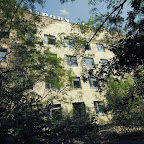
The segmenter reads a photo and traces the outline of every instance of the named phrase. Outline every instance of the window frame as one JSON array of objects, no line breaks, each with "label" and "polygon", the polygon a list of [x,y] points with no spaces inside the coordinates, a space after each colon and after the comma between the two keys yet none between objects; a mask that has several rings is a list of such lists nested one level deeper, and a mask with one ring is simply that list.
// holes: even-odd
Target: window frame
[{"label": "window frame", "polygon": [[[50,117],[54,119],[59,119],[61,118],[62,114],[62,109],[61,104],[51,104],[50,107]],[[55,118],[53,114],[54,112],[55,111],[59,112],[60,117],[59,118],[56,116]]]},{"label": "window frame", "polygon": [[[0,37],[4,38],[9,38],[10,32],[6,29],[4,30],[0,29]],[[2,35],[6,35],[3,37],[2,36]]]},{"label": "window frame", "polygon": [[44,44],[51,45],[55,45],[56,43],[56,37],[52,35],[48,35],[44,34]]},{"label": "window frame", "polygon": [[76,103],[72,103],[73,107],[73,113],[77,115],[75,116],[84,116],[86,113],[86,107],[84,102],[74,102]]},{"label": "window frame", "polygon": [[[57,54],[50,54],[49,57],[52,57],[57,58]],[[45,53],[45,58],[48,58],[48,56],[45,52],[44,55]]]},{"label": "window frame", "polygon": [[[69,55],[66,56],[67,64],[68,66],[77,67],[78,65],[76,56],[67,56]],[[73,61],[74,61],[74,62],[73,63]]]},{"label": "window frame", "polygon": [[[82,49],[87,50],[91,50],[91,48],[90,44],[85,43],[81,43],[81,45]],[[87,47],[88,45],[88,49]]]},{"label": "window frame", "polygon": [[[93,89],[98,88],[98,83],[96,79],[97,78],[90,77],[92,78],[88,78],[89,82],[90,88],[95,88]],[[96,82],[97,83],[95,87],[93,82]]]},{"label": "window frame", "polygon": [[96,43],[97,50],[100,52],[105,52],[105,48],[104,48],[103,44],[100,44]]},{"label": "window frame", "polygon": [[104,114],[104,103],[101,101],[94,101],[94,107],[96,114]]},{"label": "window frame", "polygon": [[[64,38],[64,45],[65,47],[74,48],[75,44],[74,45],[74,40],[72,39]],[[71,43],[71,41],[72,41],[72,42]]]},{"label": "window frame", "polygon": [[[85,66],[89,68],[93,68],[94,66],[94,60],[95,59],[86,57],[84,58]],[[91,65],[90,62],[90,61],[92,61]]]},{"label": "window frame", "polygon": [[[53,84],[46,79],[48,78],[45,78],[45,89],[48,90],[58,90],[58,88],[54,85],[56,84]],[[56,78],[55,78],[57,82],[58,82]]]},{"label": "window frame", "polygon": [[[8,49],[0,49],[0,62],[4,62],[6,60],[7,50]],[[2,55],[1,56],[1,54],[2,54]],[[4,55],[3,56],[3,54],[4,54]]]},{"label": "window frame", "polygon": [[99,65],[105,65],[105,67],[108,63],[108,60],[106,59],[100,59],[99,63],[101,64]]},{"label": "window frame", "polygon": [[[77,89],[81,89],[82,88],[81,84],[80,77],[77,77],[73,79],[72,82],[72,88]],[[79,82],[79,86],[77,88],[76,85],[73,83],[75,82]]]},{"label": "window frame", "polygon": [[46,81],[45,88],[45,89],[50,90],[50,89],[55,90],[59,89],[58,88],[52,84],[51,83],[47,83]]}]

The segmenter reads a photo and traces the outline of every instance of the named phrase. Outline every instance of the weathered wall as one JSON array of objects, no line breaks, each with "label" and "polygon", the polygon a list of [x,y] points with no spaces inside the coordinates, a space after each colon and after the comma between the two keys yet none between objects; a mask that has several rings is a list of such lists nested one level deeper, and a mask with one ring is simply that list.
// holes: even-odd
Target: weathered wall
[{"label": "weathered wall", "polygon": [[[94,105],[94,101],[103,101],[104,99],[103,95],[98,92],[96,88],[90,88],[90,86],[89,82],[85,83],[81,80],[81,86],[82,88],[73,89],[67,92],[67,94],[60,94],[59,91],[53,92],[55,97],[56,96],[58,95],[61,97],[54,101],[55,104],[61,103],[62,106],[64,111],[70,112],[72,109],[72,103],[77,102],[84,102],[86,106],[86,107],[90,108],[91,112],[93,112],[95,113]],[[59,40],[59,33],[65,32],[64,33],[68,34],[72,32],[80,33],[81,32],[77,29],[73,29],[75,30],[71,31],[71,24],[67,22],[56,20],[51,19],[47,17],[42,17],[42,19],[44,26],[39,28],[40,33],[39,34],[42,40],[44,40],[44,34],[48,35],[52,35],[56,37],[56,40]],[[59,58],[60,56],[63,60],[64,58],[64,67],[67,69],[71,68],[76,76],[79,77],[81,76],[82,70],[82,66],[81,64],[82,58],[80,58],[76,61],[78,61],[78,66],[76,67],[72,67],[67,65],[66,59],[66,55],[73,55],[74,51],[72,48],[64,47],[62,45],[58,47],[57,47],[53,45],[47,45],[45,44],[46,47],[50,47],[51,52],[56,53]],[[90,43],[91,49],[92,50],[87,50],[85,53],[86,56],[91,55],[91,56],[94,60],[95,65],[96,64],[99,64],[100,59],[109,59],[113,57],[113,53],[112,53],[106,49],[105,52],[101,52],[97,50],[96,43],[98,43],[98,41],[94,41],[94,40]],[[49,98],[51,94],[51,90],[46,90],[45,87],[45,82],[38,83],[40,84],[35,85],[34,90],[40,94]],[[98,38],[95,39],[100,40],[103,35],[104,34],[100,34]],[[88,37],[92,35],[92,33],[88,35]]]}]

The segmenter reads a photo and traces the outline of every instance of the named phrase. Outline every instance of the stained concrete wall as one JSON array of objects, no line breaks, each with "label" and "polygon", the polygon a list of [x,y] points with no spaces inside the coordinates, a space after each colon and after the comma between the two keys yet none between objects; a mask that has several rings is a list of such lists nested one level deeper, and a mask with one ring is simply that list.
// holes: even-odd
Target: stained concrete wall
[{"label": "stained concrete wall", "polygon": [[[54,104],[58,104],[60,103],[63,108],[64,111],[70,112],[73,108],[72,103],[79,102],[84,102],[86,106],[86,107],[90,109],[92,113],[95,113],[94,102],[95,101],[105,101],[103,94],[100,94],[96,88],[90,88],[90,86],[89,82],[86,83],[81,80],[81,89],[73,89],[69,91],[66,92],[66,94],[60,93],[60,91],[56,91],[48,90],[45,89],[45,82],[42,82],[35,85],[34,90],[39,94],[47,98],[50,98],[53,94],[54,100]],[[59,34],[64,32],[64,33],[68,35],[73,32],[78,33],[80,34],[80,30],[77,28],[71,30],[71,24],[67,22],[56,20],[46,17],[41,16],[43,24],[43,26],[39,25],[39,31],[38,35],[40,36],[43,41],[44,39],[44,35],[52,35],[56,37],[56,41],[60,39]],[[45,44],[46,47],[50,47],[50,51],[57,54],[57,57],[64,59],[64,63],[63,64],[66,69],[70,69],[71,68],[74,73],[77,77],[80,77],[82,72],[82,67],[85,67],[81,65],[82,60],[81,56],[78,60],[78,66],[76,67],[72,67],[67,65],[66,59],[66,55],[73,55],[75,51],[71,48],[65,47],[61,45],[62,46],[57,47],[53,45],[47,45]],[[94,60],[94,64],[99,64],[100,59],[109,59],[113,57],[113,53],[106,49],[105,52],[101,52],[97,50],[96,43],[100,43],[98,41],[103,37],[103,33],[102,33],[97,37],[90,43],[91,49],[92,50],[88,50],[85,52],[85,56],[91,55],[91,56]],[[93,33],[94,32],[91,32],[85,36],[87,39],[91,37]],[[106,119],[106,116],[103,114],[98,114],[102,117]],[[80,35],[83,36],[83,34]]]}]

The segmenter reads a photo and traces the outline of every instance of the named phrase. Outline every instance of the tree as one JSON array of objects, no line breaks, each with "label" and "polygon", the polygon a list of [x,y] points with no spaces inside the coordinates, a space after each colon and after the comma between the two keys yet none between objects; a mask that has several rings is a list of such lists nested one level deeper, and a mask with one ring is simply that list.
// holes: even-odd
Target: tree
[{"label": "tree", "polygon": [[[44,104],[43,99],[45,98],[40,96],[31,90],[35,84],[35,83],[47,80],[54,84],[59,88],[63,85],[64,77],[62,76],[67,75],[66,72],[61,64],[61,58],[53,57],[51,52],[43,46],[43,42],[37,36],[38,31],[37,29],[38,25],[41,21],[38,15],[29,12],[30,7],[34,12],[34,3],[44,4],[42,0],[20,0],[22,1],[12,0],[8,1],[2,0],[0,3],[0,50],[5,50],[3,51],[8,53],[0,59],[1,70],[0,73],[0,112],[0,138],[3,143],[29,143],[31,140],[31,143],[41,143],[45,136],[44,135],[43,128],[47,128],[50,123],[50,101]],[[45,49],[45,52],[40,51],[39,48]]]},{"label": "tree", "polygon": [[[143,51],[142,46],[143,48],[143,40],[142,42],[143,36],[143,16],[144,2],[141,0],[129,0],[131,1],[125,0],[120,0],[116,1],[112,0],[104,0],[100,2],[107,3],[107,14],[98,14],[98,9],[95,5],[100,1],[96,0],[91,0],[88,2],[94,6],[94,7],[92,11],[95,16],[93,23],[94,24],[98,27],[95,33],[89,41],[91,41],[98,32],[103,28],[105,28],[112,37],[106,39],[106,42],[112,47],[114,48],[110,49],[114,52],[115,56],[113,60],[115,65],[115,69],[120,69],[120,71],[127,72],[132,71],[132,69],[137,69],[139,65],[143,65],[144,60],[142,56]],[[127,15],[122,13],[125,8],[126,10],[125,5],[129,4]],[[116,39],[114,38],[117,33],[119,37],[118,41],[113,41]],[[99,27],[99,23],[101,24]]]},{"label": "tree", "polygon": [[[97,68],[97,66],[93,66],[96,68],[84,72],[82,76],[85,81],[87,81],[89,76],[93,76],[99,80],[99,87],[102,81],[102,85],[107,85],[107,78],[112,75],[115,76],[117,81],[114,81],[114,79],[109,80],[108,88],[106,96],[108,103],[109,110],[114,113],[113,121],[118,125],[131,126],[143,126],[143,114],[141,110],[143,109],[143,72],[144,56],[143,58],[144,50],[143,48],[144,46],[143,40],[144,34],[143,16],[144,12],[144,2],[141,0],[117,0],[119,1],[111,0],[91,0],[88,2],[94,6],[92,10],[93,17],[86,23],[84,25],[84,21],[78,23],[77,25],[81,30],[82,34],[87,35],[87,30],[92,30],[92,35],[90,39],[83,39],[77,34],[72,35],[76,44],[76,54],[83,57],[88,46],[91,41],[94,40],[95,36],[98,36],[100,32],[105,31],[105,35],[101,41],[107,44],[109,50],[110,50],[116,55],[109,61],[107,66],[101,66],[101,68]],[[136,79],[133,84],[127,84],[128,80],[124,82],[118,80],[118,76],[119,78],[123,78],[126,73],[132,73],[134,77],[136,75]],[[97,2],[103,2],[107,7],[107,13],[104,14],[98,13]],[[129,4],[130,8],[128,10],[127,15],[123,16],[123,11],[126,4]],[[85,43],[85,47],[83,51],[80,50],[81,41]]]},{"label": "tree", "polygon": [[[126,73],[132,73],[134,78],[136,76],[132,87],[127,87],[126,83],[122,83],[119,79],[118,82],[113,80],[114,79],[109,80],[107,93],[106,96],[110,110],[114,113],[113,121],[120,125],[130,126],[135,125],[133,126],[143,125],[143,114],[140,109],[143,109],[141,104],[143,103],[143,90],[140,88],[143,88],[143,69],[144,59],[143,55],[144,51],[143,48],[144,44],[143,41],[144,27],[143,23],[144,7],[144,2],[141,0],[120,0],[116,1],[112,0],[102,0],[103,3],[107,3],[107,14],[98,14],[96,6],[97,0],[91,0],[90,3],[95,7],[92,11],[95,16],[94,20],[94,24],[98,26],[95,33],[90,40],[91,41],[98,32],[104,28],[105,28],[108,33],[104,38],[104,42],[110,46],[110,50],[115,54],[114,58],[110,61],[109,67],[107,71],[107,78],[111,75],[116,75],[123,78]],[[130,8],[127,9],[127,14],[123,15],[123,11],[126,4],[128,4]],[[103,68],[100,72],[105,71]],[[118,39],[115,38],[117,35]]]},{"label": "tree", "polygon": [[[115,79],[111,77],[108,81],[108,89],[105,96],[106,96],[107,102],[108,103],[107,108],[109,112],[110,110],[113,116],[113,123],[116,125],[121,126],[132,127],[136,127],[143,126],[144,119],[143,118],[143,110],[142,112],[143,106],[143,98],[138,93],[137,88],[136,90],[136,85],[138,85],[139,78],[134,81],[129,77],[126,79],[115,81]],[[142,76],[140,75],[139,75],[140,77]]]}]

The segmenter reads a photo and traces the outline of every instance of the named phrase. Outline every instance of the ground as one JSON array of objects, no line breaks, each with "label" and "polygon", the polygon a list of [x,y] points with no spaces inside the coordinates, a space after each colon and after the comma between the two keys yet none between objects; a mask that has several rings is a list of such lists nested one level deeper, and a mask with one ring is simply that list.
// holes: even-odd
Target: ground
[{"label": "ground", "polygon": [[144,144],[144,132],[142,131],[136,131],[128,133],[117,132],[107,129],[109,130],[102,130],[94,134],[95,133],[93,133],[86,135],[84,141],[76,141],[75,139],[74,144]]}]

